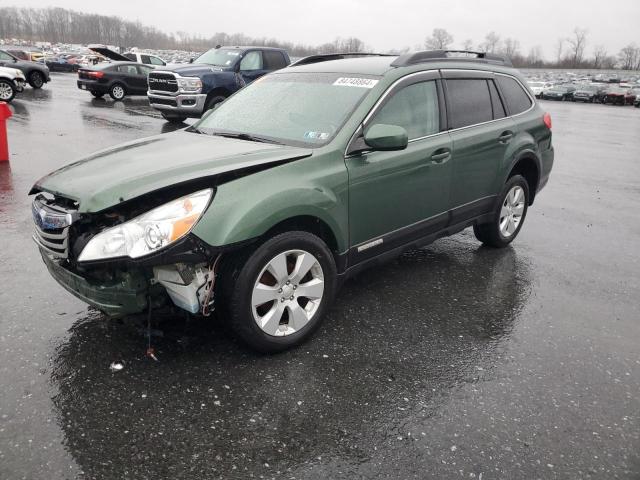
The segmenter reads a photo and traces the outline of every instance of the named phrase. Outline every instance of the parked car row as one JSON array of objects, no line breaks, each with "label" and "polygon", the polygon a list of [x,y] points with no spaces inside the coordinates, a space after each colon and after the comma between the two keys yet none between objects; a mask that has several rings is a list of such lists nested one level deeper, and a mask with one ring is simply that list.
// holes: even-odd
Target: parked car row
[{"label": "parked car row", "polygon": [[193,60],[189,64],[168,66],[158,57],[133,52],[122,54],[113,51],[102,45],[91,45],[92,50],[112,60],[112,62],[78,69],[77,88],[90,92],[96,99],[108,94],[115,100],[122,100],[126,96],[147,95],[151,106],[160,112],[165,119],[171,122],[181,122],[190,117],[198,118],[205,112],[215,107],[233,93],[265,74],[285,67],[291,63],[286,50],[267,47],[215,47]]},{"label": "parked car row", "polygon": [[17,94],[23,91],[27,83],[34,89],[42,88],[43,85],[50,80],[49,69],[43,64],[27,60],[20,59],[5,50],[0,50],[0,101],[9,103],[14,99]]},{"label": "parked car row", "polygon": [[[552,86],[547,89],[542,89],[537,92],[531,87],[538,98],[549,100],[568,101],[590,103],[595,103],[623,105],[634,105],[638,106],[640,99],[640,86],[636,87],[628,84],[611,84],[589,83],[576,85],[572,84],[557,85]],[[535,84],[540,82],[531,82],[536,86]]]}]

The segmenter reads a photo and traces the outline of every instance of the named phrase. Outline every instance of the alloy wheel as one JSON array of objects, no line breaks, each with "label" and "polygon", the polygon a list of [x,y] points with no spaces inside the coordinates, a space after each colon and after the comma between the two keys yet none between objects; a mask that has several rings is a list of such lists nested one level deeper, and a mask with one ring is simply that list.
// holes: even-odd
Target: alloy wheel
[{"label": "alloy wheel", "polygon": [[13,90],[11,86],[7,83],[3,82],[0,82],[0,100],[5,101],[9,101],[13,96]]},{"label": "alloy wheel", "polygon": [[112,92],[115,98],[120,99],[122,99],[124,96],[124,90],[121,86],[117,85],[113,87]]},{"label": "alloy wheel", "polygon": [[323,298],[325,284],[323,270],[317,258],[305,250],[290,250],[279,254],[269,261],[259,274],[253,288],[251,306],[254,320],[260,329],[265,333],[272,336],[286,336],[298,332],[306,326],[318,311]]},{"label": "alloy wheel", "polygon": [[499,224],[500,232],[504,238],[508,238],[512,236],[517,229],[522,219],[525,207],[525,193],[522,187],[516,184],[514,187],[510,189],[505,198],[501,210]]}]

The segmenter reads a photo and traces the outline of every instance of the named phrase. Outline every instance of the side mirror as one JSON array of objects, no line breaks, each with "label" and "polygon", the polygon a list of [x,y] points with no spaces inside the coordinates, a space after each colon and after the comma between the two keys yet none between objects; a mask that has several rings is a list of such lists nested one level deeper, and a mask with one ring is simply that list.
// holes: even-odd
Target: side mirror
[{"label": "side mirror", "polygon": [[194,62],[194,58],[192,56],[189,60],[189,62],[190,64]]},{"label": "side mirror", "polygon": [[387,151],[402,150],[406,148],[408,144],[408,132],[402,127],[394,125],[380,124],[376,124],[368,128],[364,136],[364,140],[365,144],[375,150]]}]

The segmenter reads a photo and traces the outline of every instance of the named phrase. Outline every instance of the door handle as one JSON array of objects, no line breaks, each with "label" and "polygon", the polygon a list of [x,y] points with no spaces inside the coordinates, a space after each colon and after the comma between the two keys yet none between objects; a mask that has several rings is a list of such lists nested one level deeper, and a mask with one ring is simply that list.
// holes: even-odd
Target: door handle
[{"label": "door handle", "polygon": [[512,139],[514,135],[512,131],[505,131],[498,137],[498,141],[503,144],[507,144]]},{"label": "door handle", "polygon": [[431,162],[437,164],[441,164],[445,163],[449,159],[451,155],[451,151],[447,149],[438,149],[431,157]]}]

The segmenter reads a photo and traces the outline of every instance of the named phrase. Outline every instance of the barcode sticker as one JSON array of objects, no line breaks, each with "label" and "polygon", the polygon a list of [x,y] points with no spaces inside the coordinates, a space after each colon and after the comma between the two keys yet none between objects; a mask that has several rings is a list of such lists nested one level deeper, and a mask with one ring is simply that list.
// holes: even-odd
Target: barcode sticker
[{"label": "barcode sticker", "polygon": [[345,77],[341,77],[336,80],[333,84],[335,86],[345,86],[367,88],[372,89],[378,82],[378,80],[365,78]]}]

